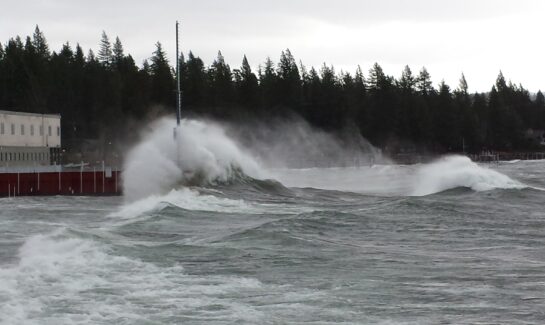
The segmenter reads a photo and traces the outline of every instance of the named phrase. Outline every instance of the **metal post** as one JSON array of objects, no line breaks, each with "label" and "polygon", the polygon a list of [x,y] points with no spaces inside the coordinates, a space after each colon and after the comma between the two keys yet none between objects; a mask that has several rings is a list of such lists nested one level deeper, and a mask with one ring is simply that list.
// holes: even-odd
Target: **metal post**
[{"label": "metal post", "polygon": [[103,168],[102,173],[103,178],[102,181],[102,190],[104,194],[105,192],[105,163],[106,162],[102,161],[102,170]]},{"label": "metal post", "polygon": [[115,192],[117,195],[118,190],[117,179],[118,171],[116,168],[115,175]]},{"label": "metal post", "polygon": [[96,193],[96,167],[93,167],[94,181],[94,193]]},{"label": "metal post", "polygon": [[177,126],[180,126],[181,114],[181,97],[180,82],[179,51],[179,23],[180,22],[176,21],[176,76],[177,90],[176,88],[177,96]]},{"label": "metal post", "polygon": [[20,195],[20,174],[18,171],[17,176],[17,194]]},{"label": "metal post", "polygon": [[80,173],[80,194],[82,193],[83,185],[83,161],[81,162]]},{"label": "metal post", "polygon": [[59,195],[61,192],[61,171],[59,168],[58,178],[59,184],[58,182],[59,188]]},{"label": "metal post", "polygon": [[38,182],[37,187],[38,193],[40,190],[40,172],[37,173],[38,177]]}]

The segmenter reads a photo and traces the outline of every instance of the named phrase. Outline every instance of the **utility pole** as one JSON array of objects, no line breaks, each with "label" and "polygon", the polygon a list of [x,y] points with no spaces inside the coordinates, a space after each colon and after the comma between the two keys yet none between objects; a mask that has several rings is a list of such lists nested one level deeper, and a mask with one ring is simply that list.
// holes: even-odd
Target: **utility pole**
[{"label": "utility pole", "polygon": [[180,77],[179,42],[179,23],[180,22],[176,21],[176,95],[177,99],[176,108],[176,120],[177,124],[174,128],[173,133],[175,143],[177,162],[180,166],[180,158],[179,139],[178,141],[179,136],[178,134],[180,130],[181,118],[181,100]]},{"label": "utility pole", "polygon": [[177,127],[181,126],[180,125],[181,117],[181,99],[180,78],[180,72],[179,51],[179,23],[180,22],[176,21],[176,82],[177,86],[176,90],[177,94]]}]

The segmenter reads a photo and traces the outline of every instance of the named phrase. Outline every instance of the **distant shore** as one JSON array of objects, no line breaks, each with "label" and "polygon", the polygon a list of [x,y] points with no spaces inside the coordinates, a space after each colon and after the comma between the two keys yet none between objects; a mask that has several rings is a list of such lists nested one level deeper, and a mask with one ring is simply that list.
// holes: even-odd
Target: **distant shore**
[{"label": "distant shore", "polygon": [[[541,160],[545,159],[545,152],[509,152],[487,151],[478,154],[460,153],[451,153],[453,154],[466,156],[475,162],[495,162],[502,161],[525,160]],[[436,159],[443,155],[435,154],[418,154],[398,154],[391,157],[395,162],[402,164],[409,164],[426,163]]]}]

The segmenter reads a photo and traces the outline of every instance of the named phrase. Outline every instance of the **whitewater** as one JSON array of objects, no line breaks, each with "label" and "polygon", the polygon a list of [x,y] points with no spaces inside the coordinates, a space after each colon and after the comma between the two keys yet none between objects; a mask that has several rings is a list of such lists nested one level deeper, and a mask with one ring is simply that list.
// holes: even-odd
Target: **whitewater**
[{"label": "whitewater", "polygon": [[515,161],[480,165],[463,156],[444,156],[426,164],[404,165],[394,164],[362,138],[337,138],[300,123],[259,129],[250,134],[235,127],[202,120],[184,120],[174,142],[172,119],[163,119],[150,126],[143,140],[128,153],[123,172],[124,197],[26,197],[0,198],[0,324],[432,324],[542,324],[545,317],[545,161]]}]

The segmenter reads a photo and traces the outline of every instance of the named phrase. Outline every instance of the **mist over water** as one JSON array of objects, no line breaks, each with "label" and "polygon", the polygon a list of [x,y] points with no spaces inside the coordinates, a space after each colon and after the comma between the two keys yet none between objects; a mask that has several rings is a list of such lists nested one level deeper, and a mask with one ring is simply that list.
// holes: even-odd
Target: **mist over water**
[{"label": "mist over water", "polygon": [[[127,204],[113,215],[129,218],[142,213],[157,211],[169,205],[191,210],[226,212],[263,211],[263,207],[250,204],[245,200],[249,190],[248,184],[262,180],[293,188],[308,188],[339,191],[378,196],[404,197],[429,195],[455,189],[467,189],[473,191],[487,191],[497,189],[522,189],[528,186],[486,166],[481,166],[462,156],[445,156],[427,164],[405,165],[396,165],[359,135],[347,134],[341,137],[316,130],[300,120],[270,122],[268,126],[235,129],[230,125],[223,126],[215,122],[184,119],[175,139],[174,120],[165,118],[151,125],[144,140],[130,151],[124,171],[124,191]],[[244,192],[229,196],[230,189],[223,187],[220,192],[217,185],[243,183]],[[284,208],[273,204],[276,209]]]},{"label": "mist over water", "polygon": [[181,126],[177,132],[175,140],[174,130],[175,122],[171,119],[162,119],[151,125],[149,133],[145,136],[145,140],[130,151],[127,157],[124,169],[124,194],[130,200],[147,197],[152,194],[161,194],[184,185],[197,177],[200,183],[210,183],[216,181],[225,181],[231,178],[239,171],[251,177],[263,177],[263,171],[252,157],[241,149],[233,140],[226,136],[223,128],[211,122],[205,122],[193,120],[182,120]]},{"label": "mist over water", "polygon": [[[174,120],[164,119],[152,125],[151,130],[142,143],[138,145],[129,153],[124,174],[125,196],[131,201],[153,195],[164,195],[191,185],[204,185],[234,180],[246,176],[256,179],[275,179],[288,186],[347,191],[376,195],[417,196],[427,195],[457,188],[466,188],[476,191],[497,189],[524,188],[525,185],[489,168],[480,166],[461,156],[446,156],[431,163],[409,166],[395,165],[358,134],[346,134],[342,137],[316,130],[301,120],[279,121],[250,129],[227,127],[209,121],[183,120],[176,141],[173,134]],[[187,195],[186,191],[179,191],[178,195]]]},{"label": "mist over water", "polygon": [[274,119],[266,123],[258,122],[249,126],[228,126],[231,135],[236,138],[243,147],[247,148],[260,163],[267,168],[298,168],[366,166],[377,164],[390,164],[391,160],[381,154],[381,150],[376,148],[364,138],[356,128],[346,128],[342,132],[330,133],[314,128],[301,118],[293,117],[289,119]]},{"label": "mist over water", "polygon": [[446,156],[428,164],[398,165],[389,161],[357,135],[330,135],[294,121],[251,130],[206,121],[184,120],[175,142],[171,118],[155,122],[142,142],[129,153],[123,176],[126,197],[23,197],[0,200],[0,324],[375,324],[505,323],[512,324],[542,324],[544,315],[545,225],[545,161],[522,161],[483,165],[460,156]]}]

